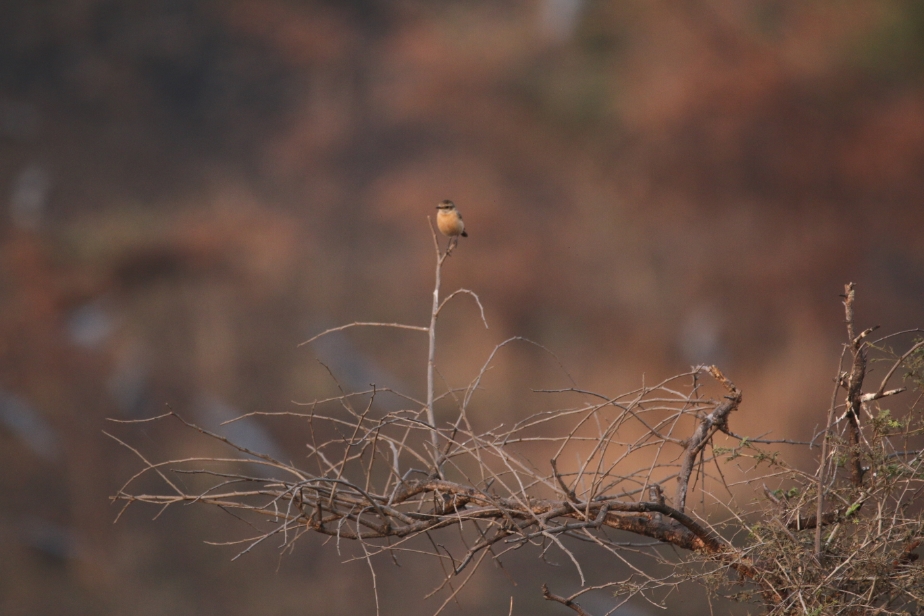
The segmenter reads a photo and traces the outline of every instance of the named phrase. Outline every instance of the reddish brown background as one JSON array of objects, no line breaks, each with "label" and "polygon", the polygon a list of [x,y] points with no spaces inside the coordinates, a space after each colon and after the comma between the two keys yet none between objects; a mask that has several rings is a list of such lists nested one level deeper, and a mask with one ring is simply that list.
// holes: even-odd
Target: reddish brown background
[{"label": "reddish brown background", "polygon": [[[524,335],[553,350],[581,386],[612,395],[704,362],[718,362],[745,393],[738,431],[806,437],[822,418],[843,335],[838,295],[847,281],[858,282],[857,324],[893,330],[924,325],[924,12],[914,0],[847,0],[792,3],[767,0],[597,1],[173,0],[25,0],[0,5],[0,438],[0,614],[211,614],[374,613],[369,570],[311,539],[282,559],[270,544],[232,563],[233,549],[202,544],[247,535],[234,520],[217,512],[176,507],[152,523],[156,510],[132,509],[113,527],[116,510],[107,500],[140,464],[101,431],[125,437],[154,459],[213,450],[172,424],[130,429],[105,420],[156,416],[166,405],[204,424],[249,411],[282,411],[334,391],[318,357],[348,386],[391,385],[422,396],[426,341],[407,333],[355,331],[310,348],[295,345],[325,327],[357,320],[426,323],[434,255],[427,220],[439,199],[452,198],[464,213],[469,233],[443,272],[447,291],[462,285],[480,294],[491,329],[482,328],[465,298],[440,321],[439,368],[450,386],[466,384],[493,346],[510,335]],[[488,566],[449,613],[502,613],[513,594],[516,613],[564,613],[538,597],[541,580],[574,589],[573,571],[540,565],[533,554],[515,554],[504,572]],[[546,354],[524,347],[503,352],[476,410],[486,424],[515,420],[550,403],[528,390],[562,386],[566,379]],[[383,562],[379,584],[385,613],[430,614],[443,599],[419,600],[437,581],[423,564],[396,569]],[[296,425],[262,421],[247,438],[297,461],[304,440]]]}]

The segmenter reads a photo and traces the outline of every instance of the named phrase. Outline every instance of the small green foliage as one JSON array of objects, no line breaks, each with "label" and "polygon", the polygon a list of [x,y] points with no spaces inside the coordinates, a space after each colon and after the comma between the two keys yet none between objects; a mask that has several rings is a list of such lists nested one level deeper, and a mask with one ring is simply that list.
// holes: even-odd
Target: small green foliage
[{"label": "small green foliage", "polygon": [[784,500],[791,500],[796,498],[800,496],[801,490],[797,487],[792,487],[787,490],[781,489],[777,489],[772,492],[773,495],[779,499]]},{"label": "small green foliage", "polygon": [[884,435],[894,431],[903,429],[907,424],[907,422],[898,420],[892,418],[890,409],[881,409],[878,414],[873,423],[877,432]]},{"label": "small green foliage", "polygon": [[886,464],[881,467],[882,474],[890,478],[899,477],[902,473],[902,467],[897,464]]},{"label": "small green foliage", "polygon": [[[771,468],[766,474],[780,487],[767,494],[763,521],[748,521],[747,532],[736,536],[734,541],[747,545],[747,571],[731,584],[753,583],[758,593],[725,595],[740,601],[764,600],[769,616],[793,616],[884,613],[897,614],[923,613],[924,571],[913,552],[924,542],[924,522],[920,516],[924,505],[924,455],[920,439],[924,433],[924,396],[896,397],[890,410],[870,401],[859,422],[839,422],[824,434],[824,455],[813,460],[818,467],[794,468],[786,450],[780,453],[761,451],[763,445],[742,438],[736,451],[757,463],[768,462]],[[924,344],[903,362],[909,376],[924,392]],[[869,362],[881,362],[889,372],[903,353],[869,344]],[[815,539],[820,530],[821,544],[816,547]],[[816,518],[820,504],[821,520]],[[819,473],[824,481],[819,487]]]},{"label": "small green foliage", "polygon": [[746,455],[741,451],[744,449],[749,447],[747,438],[742,439],[742,444],[737,447],[732,448],[726,447],[713,447],[714,454],[718,457],[725,456],[725,461],[730,462]]}]

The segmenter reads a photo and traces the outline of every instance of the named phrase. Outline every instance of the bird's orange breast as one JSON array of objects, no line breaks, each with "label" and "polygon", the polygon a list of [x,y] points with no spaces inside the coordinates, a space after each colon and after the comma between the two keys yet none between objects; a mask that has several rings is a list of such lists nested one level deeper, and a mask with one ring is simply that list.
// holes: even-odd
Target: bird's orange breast
[{"label": "bird's orange breast", "polygon": [[442,233],[448,236],[456,236],[461,234],[464,229],[464,224],[458,213],[450,211],[440,211],[437,216],[437,226]]}]

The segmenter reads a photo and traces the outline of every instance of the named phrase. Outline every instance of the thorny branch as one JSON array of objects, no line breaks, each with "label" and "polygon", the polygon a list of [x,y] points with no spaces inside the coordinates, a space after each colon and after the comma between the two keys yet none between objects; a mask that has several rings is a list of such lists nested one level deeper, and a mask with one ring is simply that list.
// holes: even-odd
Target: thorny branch
[{"label": "thorny branch", "polygon": [[846,390],[846,417],[849,427],[849,436],[852,447],[850,454],[852,479],[856,486],[861,486],[863,479],[864,471],[861,458],[861,433],[859,423],[862,404],[861,397],[861,390],[866,373],[867,359],[865,338],[877,328],[871,328],[855,336],[853,309],[855,297],[855,283],[850,283],[845,286],[845,297],[844,301],[848,338],[848,347],[853,359],[851,371],[845,378],[843,386]]},{"label": "thorny branch", "polygon": [[715,408],[713,412],[701,418],[695,432],[687,442],[683,455],[681,467],[677,481],[677,494],[676,498],[678,510],[683,511],[685,506],[689,482],[695,461],[700,456],[709,440],[716,431],[722,429],[727,430],[728,417],[731,412],[737,409],[742,397],[740,392],[735,387],[715,366],[711,366],[708,371],[712,376],[726,387],[730,393],[725,402]]},{"label": "thorny branch", "polygon": [[[901,392],[885,388],[902,366],[911,371],[924,343],[916,342],[904,354],[893,353],[885,379],[871,393],[862,392],[869,359],[868,330],[855,335],[853,319],[854,286],[848,284],[845,302],[850,372],[837,375],[817,473],[801,470],[764,445],[811,448],[811,444],[787,439],[749,439],[731,430],[732,413],[740,408],[743,394],[716,366],[706,366],[614,397],[573,388],[553,392],[577,400],[569,407],[532,414],[511,426],[480,427],[469,419],[491,415],[479,409],[480,382],[500,349],[519,340],[501,342],[464,393],[437,395],[433,381],[435,326],[439,303],[439,270],[446,256],[437,249],[437,277],[431,316],[427,399],[421,402],[379,387],[308,403],[308,412],[260,413],[263,419],[304,422],[310,436],[306,459],[295,465],[241,447],[170,412],[150,421],[180,421],[184,427],[231,450],[227,457],[202,457],[153,462],[122,439],[115,439],[140,460],[141,468],[112,498],[125,506],[143,502],[163,508],[185,503],[217,507],[251,519],[257,532],[239,544],[241,555],[272,537],[280,537],[284,550],[308,531],[361,544],[361,557],[371,568],[380,555],[427,551],[445,567],[451,601],[483,562],[501,561],[509,551],[532,545],[542,557],[557,550],[573,563],[582,581],[579,590],[567,598],[542,587],[544,597],[582,615],[588,612],[574,601],[586,592],[616,592],[623,602],[635,597],[657,602],[658,592],[696,578],[711,588],[737,588],[736,597],[760,601],[770,614],[863,613],[897,614],[924,606],[924,578],[915,552],[924,540],[921,520],[924,468],[920,439],[924,426],[913,404],[902,418],[876,406]],[[589,542],[626,567],[630,575],[599,586],[588,586],[581,560],[573,549],[576,542]],[[638,557],[674,565],[674,573],[660,578],[638,565]],[[395,396],[407,408],[385,411],[377,396]],[[438,423],[433,404],[457,405],[447,420]],[[136,489],[149,476],[162,482],[160,492]],[[757,505],[747,509],[736,496],[740,492]],[[442,531],[452,528],[459,538],[452,543]],[[663,545],[680,551],[662,553],[652,547]],[[187,481],[171,481],[180,472]]]}]

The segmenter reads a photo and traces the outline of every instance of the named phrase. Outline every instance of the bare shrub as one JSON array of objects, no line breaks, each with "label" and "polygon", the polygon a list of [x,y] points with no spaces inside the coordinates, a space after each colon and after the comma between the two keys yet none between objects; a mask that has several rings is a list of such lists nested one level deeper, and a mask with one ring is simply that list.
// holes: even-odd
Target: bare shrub
[{"label": "bare shrub", "polygon": [[[541,586],[544,597],[585,615],[578,599],[590,591],[604,590],[614,595],[613,609],[635,596],[656,602],[680,583],[697,579],[712,592],[759,604],[769,614],[899,614],[919,611],[924,603],[924,580],[916,551],[924,534],[921,515],[922,471],[920,395],[899,411],[881,405],[906,389],[890,385],[904,376],[919,388],[924,376],[924,342],[916,342],[899,355],[889,345],[917,334],[909,331],[871,341],[871,329],[856,333],[853,320],[854,284],[847,285],[844,301],[848,334],[824,429],[810,442],[748,438],[731,429],[743,395],[718,367],[706,366],[614,397],[573,388],[547,392],[576,402],[559,410],[536,413],[511,426],[477,431],[469,420],[474,394],[499,349],[522,339],[500,342],[467,388],[436,393],[434,384],[436,325],[441,309],[456,296],[479,297],[463,288],[440,300],[440,271],[451,251],[441,252],[435,234],[436,280],[429,326],[355,322],[323,333],[364,326],[401,328],[428,334],[430,340],[426,401],[378,387],[313,402],[303,411],[272,414],[302,420],[309,455],[297,466],[245,448],[170,413],[147,421],[173,420],[227,446],[231,454],[151,462],[137,449],[117,438],[144,463],[113,498],[127,507],[136,501],[166,507],[183,502],[219,508],[251,520],[258,531],[240,544],[239,556],[271,538],[280,539],[284,551],[309,532],[359,543],[374,575],[372,558],[383,553],[427,552],[444,568],[442,611],[481,565],[527,545],[563,553],[578,573],[582,586],[566,597]],[[585,571],[590,564],[575,552],[581,541],[628,565],[630,576],[591,586]],[[451,422],[436,423],[433,403],[450,398],[457,409]],[[887,362],[883,380],[872,387],[865,386],[870,360]],[[149,493],[138,492],[139,478],[157,476],[163,489]],[[384,395],[401,397],[403,409],[384,411],[377,400]],[[192,491],[170,477],[179,472],[201,483]],[[638,554],[651,559],[651,569],[639,564]],[[816,459],[805,469],[793,460]],[[443,537],[449,532],[459,535],[454,544]]]}]

